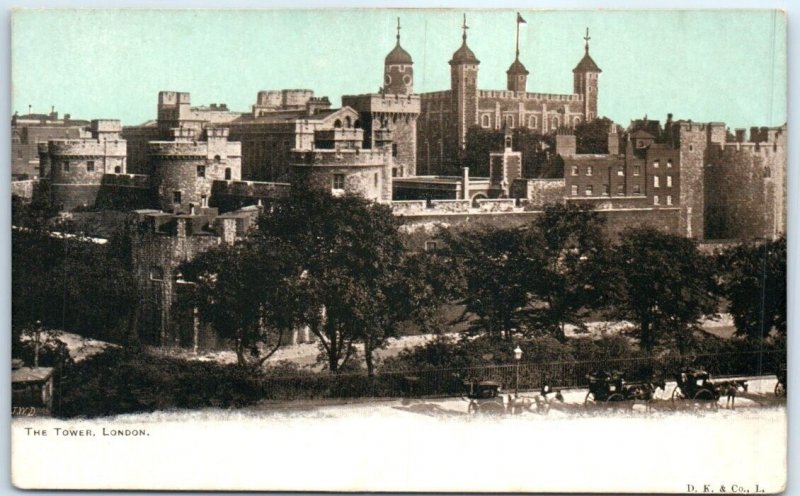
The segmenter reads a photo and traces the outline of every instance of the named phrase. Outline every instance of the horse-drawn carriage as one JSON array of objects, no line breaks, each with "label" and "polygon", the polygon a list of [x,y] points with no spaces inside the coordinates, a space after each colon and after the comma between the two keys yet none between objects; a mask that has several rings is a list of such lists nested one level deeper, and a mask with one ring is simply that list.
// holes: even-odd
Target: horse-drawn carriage
[{"label": "horse-drawn carriage", "polygon": [[505,405],[500,391],[501,387],[500,383],[492,381],[464,381],[464,399],[469,400],[468,413],[473,414],[481,413],[496,414],[500,414],[505,413]]},{"label": "horse-drawn carriage", "polygon": [[613,407],[625,405],[632,409],[637,402],[643,402],[649,410],[656,390],[666,388],[663,380],[657,381],[652,379],[640,382],[630,383],[626,382],[622,373],[615,371],[610,372],[599,370],[586,376],[589,390],[585,398],[584,405],[588,408],[601,404]]},{"label": "horse-drawn carriage", "polygon": [[672,393],[671,398],[673,406],[677,406],[677,401],[687,400],[691,400],[700,405],[708,405],[713,408],[717,408],[721,394],[719,386],[711,381],[710,374],[706,371],[702,369],[685,369],[674,377],[677,384]]}]

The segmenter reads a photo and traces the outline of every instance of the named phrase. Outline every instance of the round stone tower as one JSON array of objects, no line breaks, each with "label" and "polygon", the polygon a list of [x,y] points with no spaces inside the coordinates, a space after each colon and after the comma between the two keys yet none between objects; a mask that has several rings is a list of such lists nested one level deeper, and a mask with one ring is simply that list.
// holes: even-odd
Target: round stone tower
[{"label": "round stone tower", "polygon": [[152,182],[160,208],[164,211],[185,214],[197,213],[201,209],[208,207],[214,181],[239,180],[241,173],[241,150],[239,142],[228,142],[228,128],[209,128],[204,130],[206,141],[199,141],[195,135],[195,130],[188,128],[177,128],[172,130],[173,141],[150,141],[149,146],[149,158],[153,168]]}]

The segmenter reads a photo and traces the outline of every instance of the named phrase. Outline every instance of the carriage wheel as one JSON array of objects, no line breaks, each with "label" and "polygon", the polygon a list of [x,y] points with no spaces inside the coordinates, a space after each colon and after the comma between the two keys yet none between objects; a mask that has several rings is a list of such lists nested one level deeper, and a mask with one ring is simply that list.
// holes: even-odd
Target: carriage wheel
[{"label": "carriage wheel", "polygon": [[670,399],[672,408],[676,409],[678,405],[677,402],[684,399],[684,396],[681,391],[679,386],[676,386],[673,391]]},{"label": "carriage wheel", "polygon": [[470,401],[469,405],[468,406],[468,413],[473,415],[478,413],[479,409],[479,408],[478,404],[474,401]]},{"label": "carriage wheel", "polygon": [[784,383],[778,382],[775,387],[774,392],[775,396],[778,397],[785,397],[786,395],[786,391]]},{"label": "carriage wheel", "polygon": [[606,404],[610,404],[609,405],[615,412],[624,406],[625,398],[621,393],[615,393],[611,395],[606,399]]},{"label": "carriage wheel", "polygon": [[694,395],[694,400],[708,404],[711,409],[716,410],[718,407],[718,403],[712,390],[705,389],[701,389]]}]

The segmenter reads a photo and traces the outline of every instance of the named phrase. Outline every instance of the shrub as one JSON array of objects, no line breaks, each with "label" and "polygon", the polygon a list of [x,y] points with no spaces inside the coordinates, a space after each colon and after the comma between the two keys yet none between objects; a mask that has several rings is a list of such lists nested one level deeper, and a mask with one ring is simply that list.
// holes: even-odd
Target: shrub
[{"label": "shrub", "polygon": [[62,401],[57,413],[60,417],[92,417],[141,412],[186,408],[220,407],[225,408],[245,406],[259,400],[262,394],[259,377],[234,365],[220,365],[215,363],[188,361],[165,357],[159,357],[136,351],[114,348],[93,356],[69,368],[65,373],[62,385]]}]

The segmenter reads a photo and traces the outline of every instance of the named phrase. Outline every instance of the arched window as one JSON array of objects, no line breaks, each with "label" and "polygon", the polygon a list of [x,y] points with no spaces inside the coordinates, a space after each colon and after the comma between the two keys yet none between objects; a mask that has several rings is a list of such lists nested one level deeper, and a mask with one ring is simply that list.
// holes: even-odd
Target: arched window
[{"label": "arched window", "polygon": [[221,158],[220,155],[215,155],[214,160],[215,163],[219,163],[221,162]]},{"label": "arched window", "polygon": [[482,127],[487,128],[490,126],[490,119],[489,115],[486,115],[486,114],[481,117],[481,123]]},{"label": "arched window", "polygon": [[356,119],[353,124],[353,127],[356,128],[360,128],[361,126],[360,120],[358,119]]},{"label": "arched window", "polygon": [[553,117],[552,121],[552,125],[553,129],[557,129],[558,128],[560,124],[559,119],[558,117]]},{"label": "arched window", "polygon": [[337,119],[334,122],[334,128],[340,128],[342,127],[342,123],[341,120]]},{"label": "arched window", "polygon": [[510,128],[514,128],[514,117],[510,115],[506,117],[506,125]]},{"label": "arched window", "polygon": [[115,166],[114,171],[115,174],[120,174],[121,172],[121,167],[119,166]]},{"label": "arched window", "polygon": [[347,116],[345,118],[345,126],[346,128],[350,128],[352,125],[351,117]]},{"label": "arched window", "polygon": [[227,167],[229,168],[225,168],[224,175],[225,180],[231,180],[232,178],[232,172],[231,168]]},{"label": "arched window", "polygon": [[581,121],[580,117],[575,117],[573,120],[573,126],[577,126],[579,125]]},{"label": "arched window", "polygon": [[531,115],[528,120],[528,127],[534,129],[536,129],[538,124],[537,120],[537,116]]}]

